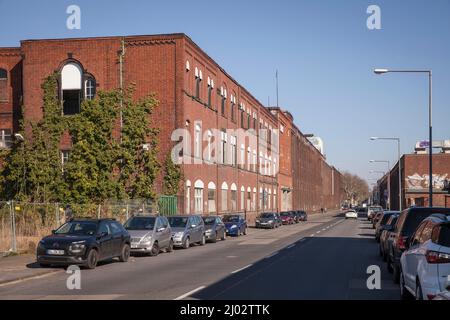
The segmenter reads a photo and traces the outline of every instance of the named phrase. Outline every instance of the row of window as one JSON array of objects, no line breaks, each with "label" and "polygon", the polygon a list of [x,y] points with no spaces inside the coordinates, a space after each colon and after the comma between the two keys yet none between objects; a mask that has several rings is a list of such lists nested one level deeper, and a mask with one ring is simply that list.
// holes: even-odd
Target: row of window
[{"label": "row of window", "polygon": [[[238,112],[240,116],[240,126],[244,129],[251,129],[258,130],[257,116],[257,112],[252,112],[252,108],[246,108],[245,103],[237,103],[236,94],[234,91],[228,96],[227,87],[224,83],[217,91],[218,100],[220,103],[220,112],[222,116],[227,117],[228,113],[230,113],[232,122],[237,123]],[[197,67],[195,67],[194,77],[195,83],[195,98],[202,101],[202,92],[203,72]],[[213,78],[212,80],[208,75],[207,82],[207,106],[212,108],[212,95],[215,87]],[[266,128],[271,134],[272,128],[266,123],[265,123],[260,119],[259,129]],[[188,73],[190,70],[190,65],[189,61],[186,61],[186,69]],[[270,133],[265,140],[270,142]],[[230,110],[228,112],[228,104]]]},{"label": "row of window", "polygon": [[[250,211],[277,210],[277,194],[276,189],[266,188],[260,188],[259,197],[259,202],[257,208],[257,189],[249,187],[245,188],[243,185],[240,190],[240,195],[239,208],[238,205],[238,192],[236,184],[233,183],[229,190],[227,182],[223,182],[220,191],[220,207],[219,212],[216,207],[216,198],[218,194],[214,183],[210,182],[207,187],[206,201],[204,203],[204,196],[205,188],[203,183],[201,180],[197,180],[193,187],[188,179],[186,183],[185,195],[186,199],[185,203],[186,207],[185,209],[187,214],[194,213],[208,213],[246,211]],[[193,200],[193,204],[192,206],[191,192],[192,186],[194,190]]]},{"label": "row of window", "polygon": [[[202,129],[200,124],[196,124],[194,138],[194,157],[198,159],[205,158],[203,159],[209,162],[214,162],[216,161],[222,164],[228,164],[235,167],[238,166],[237,136],[230,135],[230,143],[228,143],[228,136],[225,130],[221,130],[219,151],[219,155],[215,158],[214,149],[213,134],[211,130],[207,130],[207,146],[204,154],[202,155],[203,150],[202,147]],[[251,150],[250,146],[245,151],[245,144],[241,144],[240,150],[239,167],[242,169],[246,169],[249,171],[257,172],[257,167],[258,165],[256,149]],[[259,157],[259,174],[271,176],[276,174],[277,164],[276,159],[272,159],[272,156],[269,156],[260,152]]]}]

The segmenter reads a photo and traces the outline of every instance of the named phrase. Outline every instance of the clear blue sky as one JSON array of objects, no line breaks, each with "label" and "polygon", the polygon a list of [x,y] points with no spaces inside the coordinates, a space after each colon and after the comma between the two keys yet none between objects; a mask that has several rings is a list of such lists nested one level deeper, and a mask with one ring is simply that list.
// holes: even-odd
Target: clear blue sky
[{"label": "clear blue sky", "polygon": [[[279,69],[280,105],[294,115],[296,123],[304,133],[314,133],[323,138],[328,161],[341,170],[349,170],[366,178],[377,177],[368,171],[384,169],[382,164],[374,165],[367,163],[371,158],[396,160],[396,145],[388,142],[369,142],[369,136],[399,136],[402,140],[402,153],[412,152],[416,140],[427,140],[427,79],[425,75],[390,74],[376,77],[372,72],[373,67],[433,69],[434,79],[434,139],[450,139],[450,0],[349,0],[341,1],[331,0],[275,1],[251,0],[206,1],[202,0],[158,1],[71,0],[9,1],[0,0],[0,31],[0,46],[18,46],[21,39],[121,35],[168,33],[181,32],[186,33],[256,97],[265,105],[270,95],[271,103],[275,103],[275,70]],[[67,30],[66,25],[66,7],[74,3],[81,7],[82,19],[81,30]],[[381,7],[381,30],[368,30],[366,26],[367,8],[371,3]]]}]

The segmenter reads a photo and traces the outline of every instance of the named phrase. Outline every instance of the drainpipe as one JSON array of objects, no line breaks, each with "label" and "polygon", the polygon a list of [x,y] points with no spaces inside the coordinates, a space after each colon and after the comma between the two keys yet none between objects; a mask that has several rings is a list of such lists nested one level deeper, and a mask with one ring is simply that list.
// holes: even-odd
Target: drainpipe
[{"label": "drainpipe", "polygon": [[[119,54],[119,85],[121,94],[123,94],[123,65],[125,54],[125,45],[124,36],[121,41],[121,50]],[[120,143],[122,143],[122,136],[123,118],[122,114],[123,102],[123,97],[121,97],[120,102],[120,109],[119,113],[120,121]]]}]

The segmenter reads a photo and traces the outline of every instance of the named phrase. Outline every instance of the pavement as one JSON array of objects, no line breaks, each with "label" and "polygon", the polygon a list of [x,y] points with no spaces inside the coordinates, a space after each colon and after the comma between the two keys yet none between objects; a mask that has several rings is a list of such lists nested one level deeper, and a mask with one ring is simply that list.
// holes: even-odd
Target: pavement
[{"label": "pavement", "polygon": [[[194,246],[187,250],[179,249],[171,253],[163,253],[156,257],[131,257],[129,263],[111,262],[102,263],[94,270],[81,270],[81,290],[68,290],[66,283],[70,275],[62,268],[40,268],[34,264],[34,257],[19,256],[0,259],[0,275],[0,281],[5,278],[0,286],[0,299],[199,299],[398,299],[398,287],[394,285],[382,262],[378,257],[377,245],[373,238],[373,231],[365,219],[346,220],[332,212],[310,215],[309,221],[272,230],[266,230],[250,228],[247,235],[203,246]],[[382,290],[368,290],[366,284],[368,276],[366,272],[368,265],[379,265],[382,271]]]}]

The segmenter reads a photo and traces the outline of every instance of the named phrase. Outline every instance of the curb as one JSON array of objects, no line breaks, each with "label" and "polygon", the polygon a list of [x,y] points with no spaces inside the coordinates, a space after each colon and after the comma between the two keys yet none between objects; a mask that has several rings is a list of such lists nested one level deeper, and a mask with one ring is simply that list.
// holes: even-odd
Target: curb
[{"label": "curb", "polygon": [[53,270],[47,270],[40,272],[36,274],[25,276],[19,277],[12,279],[0,280],[0,287],[5,286],[11,284],[20,282],[37,278],[41,278],[54,273],[60,272],[63,270],[57,269]]}]

